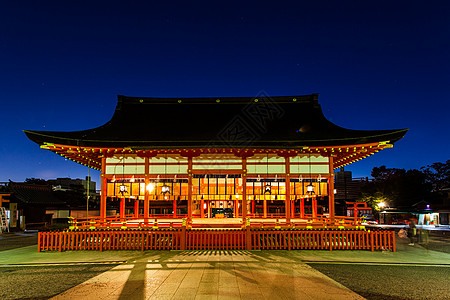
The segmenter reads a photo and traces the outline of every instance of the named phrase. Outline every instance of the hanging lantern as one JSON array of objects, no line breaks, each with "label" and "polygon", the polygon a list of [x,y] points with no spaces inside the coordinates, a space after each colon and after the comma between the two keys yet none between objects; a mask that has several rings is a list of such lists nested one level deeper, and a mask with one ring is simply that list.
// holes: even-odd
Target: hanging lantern
[{"label": "hanging lantern", "polygon": [[271,186],[268,182],[264,187],[264,194],[265,194],[269,193],[270,195],[271,191]]},{"label": "hanging lantern", "polygon": [[168,185],[164,184],[162,187],[161,191],[163,195],[164,194],[165,196],[165,194],[170,193],[170,187]]},{"label": "hanging lantern", "polygon": [[127,194],[127,186],[123,184],[122,183],[119,187],[119,191],[122,195],[123,196],[126,192]]},{"label": "hanging lantern", "polygon": [[306,186],[307,190],[308,193],[313,194],[314,194],[314,187],[311,182],[310,184]]}]

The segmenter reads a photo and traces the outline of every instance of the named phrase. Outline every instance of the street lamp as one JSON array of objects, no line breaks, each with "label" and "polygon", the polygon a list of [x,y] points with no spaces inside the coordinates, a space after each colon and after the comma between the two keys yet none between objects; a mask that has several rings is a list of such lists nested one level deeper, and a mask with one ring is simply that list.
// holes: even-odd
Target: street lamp
[{"label": "street lamp", "polygon": [[[381,210],[385,207],[387,206],[385,202],[379,202],[378,205],[380,211],[379,216],[379,224],[382,224],[382,217]],[[383,219],[384,221],[384,216]]]}]

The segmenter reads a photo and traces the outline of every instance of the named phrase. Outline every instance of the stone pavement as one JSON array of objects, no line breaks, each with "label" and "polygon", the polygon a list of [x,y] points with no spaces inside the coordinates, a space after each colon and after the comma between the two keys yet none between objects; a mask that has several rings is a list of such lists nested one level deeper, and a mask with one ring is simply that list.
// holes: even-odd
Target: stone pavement
[{"label": "stone pavement", "polygon": [[0,265],[55,264],[71,264],[91,262],[121,262],[121,264],[60,294],[52,299],[268,299],[363,299],[362,297],[316,270],[308,266],[307,262],[340,263],[389,264],[450,265],[450,254],[427,250],[419,246],[407,246],[408,240],[401,240],[397,242],[398,252],[340,251],[305,250],[301,251],[149,251],[144,252],[134,251],[107,251],[103,252],[89,251],[45,252],[38,253],[35,245],[0,252]]},{"label": "stone pavement", "polygon": [[242,251],[172,251],[158,252],[154,251],[118,266],[58,295],[51,299],[363,299],[362,297],[293,257],[286,256],[284,251],[266,253]]}]

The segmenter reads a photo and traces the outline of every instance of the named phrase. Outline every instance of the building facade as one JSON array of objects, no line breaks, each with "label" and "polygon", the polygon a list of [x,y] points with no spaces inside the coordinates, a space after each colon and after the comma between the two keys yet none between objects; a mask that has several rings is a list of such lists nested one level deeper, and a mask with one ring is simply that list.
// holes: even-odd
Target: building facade
[{"label": "building facade", "polygon": [[42,148],[50,150],[76,162],[101,171],[101,201],[100,216],[106,218],[107,206],[117,206],[122,218],[149,218],[153,217],[176,218],[223,218],[227,217],[238,218],[301,218],[323,216],[333,219],[335,214],[334,195],[334,170],[364,158],[391,146],[403,137],[408,129],[367,131],[345,129],[332,123],[325,118],[318,102],[318,93],[304,96],[199,98],[149,98],[118,96],[118,104],[111,120],[98,128],[73,132],[25,131],[28,137]]}]

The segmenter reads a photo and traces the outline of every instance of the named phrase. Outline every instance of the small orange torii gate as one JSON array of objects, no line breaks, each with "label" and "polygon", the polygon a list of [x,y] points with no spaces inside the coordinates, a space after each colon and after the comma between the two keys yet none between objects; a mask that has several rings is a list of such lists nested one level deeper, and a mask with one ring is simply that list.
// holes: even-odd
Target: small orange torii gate
[{"label": "small orange torii gate", "polygon": [[371,210],[372,208],[367,206],[367,202],[346,202],[347,205],[354,205],[351,207],[347,207],[347,209],[350,209],[354,211],[354,217],[356,218],[358,215],[358,210]]}]

